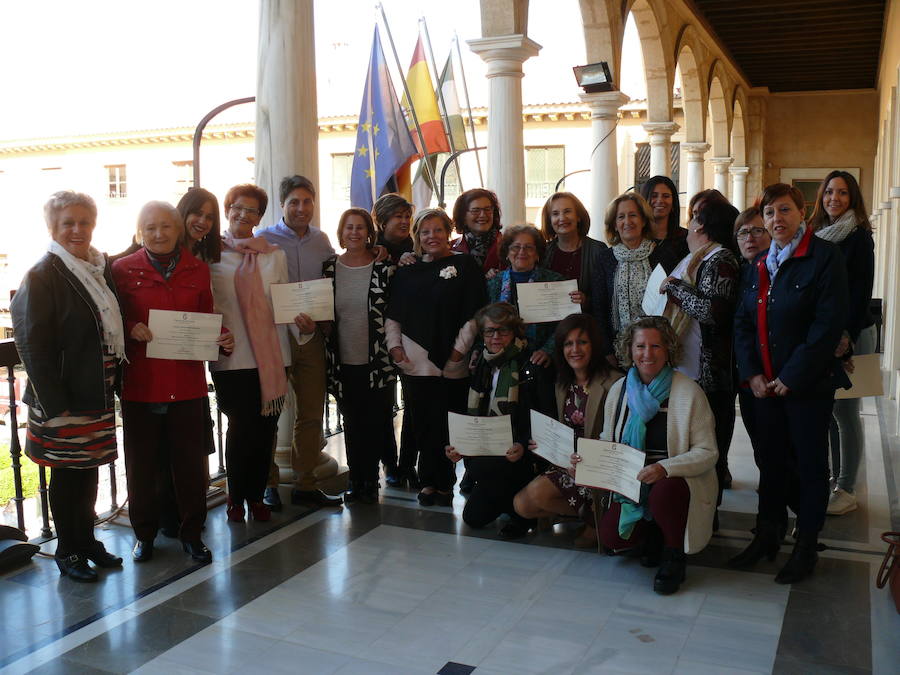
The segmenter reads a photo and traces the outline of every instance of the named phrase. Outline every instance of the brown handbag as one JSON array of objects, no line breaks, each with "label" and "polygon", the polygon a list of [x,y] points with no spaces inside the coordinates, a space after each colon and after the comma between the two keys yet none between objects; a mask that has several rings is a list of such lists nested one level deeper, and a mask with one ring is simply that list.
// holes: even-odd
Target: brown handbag
[{"label": "brown handbag", "polygon": [[889,589],[897,610],[900,614],[900,532],[886,532],[881,535],[882,540],[889,545],[888,549],[883,560],[877,576],[876,583],[879,590],[889,584]]}]

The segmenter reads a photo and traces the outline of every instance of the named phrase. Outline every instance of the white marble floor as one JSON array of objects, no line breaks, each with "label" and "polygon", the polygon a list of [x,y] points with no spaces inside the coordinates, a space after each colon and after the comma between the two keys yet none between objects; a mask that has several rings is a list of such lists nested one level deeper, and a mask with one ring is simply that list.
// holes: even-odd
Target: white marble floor
[{"label": "white marble floor", "polygon": [[651,591],[653,571],[642,568],[635,560],[382,525],[149,662],[138,673],[214,672],[369,673],[436,673],[449,662],[478,667],[476,673],[771,673],[790,589],[772,584],[770,576],[689,566],[689,579],[677,595],[662,598]]}]

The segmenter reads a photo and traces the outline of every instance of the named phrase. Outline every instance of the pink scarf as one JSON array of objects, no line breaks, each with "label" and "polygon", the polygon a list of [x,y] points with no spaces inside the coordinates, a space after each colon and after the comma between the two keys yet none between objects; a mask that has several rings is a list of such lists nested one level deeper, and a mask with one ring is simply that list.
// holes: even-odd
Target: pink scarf
[{"label": "pink scarf", "polygon": [[236,239],[228,232],[223,236],[224,250],[232,250],[243,255],[243,260],[235,272],[234,281],[237,298],[258,369],[262,398],[262,416],[278,415],[283,407],[287,390],[287,380],[278,336],[271,307],[264,290],[257,260],[257,255],[271,253],[279,248],[260,238]]}]

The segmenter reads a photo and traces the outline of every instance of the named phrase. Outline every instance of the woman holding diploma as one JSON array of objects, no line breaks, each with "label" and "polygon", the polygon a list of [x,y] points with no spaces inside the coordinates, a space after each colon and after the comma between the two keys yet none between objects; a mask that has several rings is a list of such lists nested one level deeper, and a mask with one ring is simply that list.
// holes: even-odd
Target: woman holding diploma
[{"label": "woman holding diploma", "polygon": [[335,396],[344,420],[345,439],[350,477],[345,500],[373,504],[378,500],[378,462],[384,456],[385,428],[391,424],[392,411],[389,385],[396,381],[395,370],[388,353],[384,325],[384,316],[388,300],[388,290],[395,268],[387,262],[376,262],[372,248],[376,235],[373,221],[367,210],[352,208],[342,213],[337,230],[338,243],[347,250],[344,254],[328,258],[323,265],[323,277],[334,279],[335,322],[326,342],[328,388]]},{"label": "woman holding diploma", "polygon": [[654,581],[654,590],[662,595],[676,592],[685,577],[686,553],[697,553],[705,547],[711,537],[717,490],[715,467],[717,456],[713,415],[702,389],[690,378],[673,370],[672,363],[679,361],[680,349],[675,332],[666,318],[653,316],[639,319],[622,331],[617,346],[619,360],[628,367],[627,376],[612,386],[605,402],[603,440],[620,442],[646,453],[645,467],[635,477],[643,484],[639,504],[615,493],[600,525],[600,539],[604,546],[614,551],[628,550],[643,545],[642,565],[660,567]]},{"label": "woman holding diploma", "polygon": [[[572,314],[557,325],[555,339],[556,387],[556,418],[574,430],[576,438],[598,438],[603,426],[603,406],[609,389],[621,377],[621,373],[611,368],[602,353],[600,329],[596,320],[588,314]],[[560,515],[582,517],[585,527],[574,543],[579,548],[596,547],[597,533],[591,489],[576,485],[570,471],[561,467],[551,467],[548,471],[533,480],[514,497],[515,510],[521,517],[530,519]],[[538,446],[531,440],[528,447],[533,452]]]},{"label": "woman holding diploma", "polygon": [[262,238],[253,238],[253,231],[266,209],[269,197],[261,188],[249,184],[232,187],[225,196],[225,207],[230,227],[223,237],[223,248],[220,262],[210,266],[216,309],[223,314],[223,322],[234,334],[235,350],[210,365],[219,408],[227,417],[226,456],[228,491],[227,519],[232,522],[244,522],[244,501],[256,521],[270,520],[270,510],[263,502],[279,415],[287,392],[286,366],[291,362],[286,325],[275,326],[271,305],[271,284],[288,282],[287,260],[284,251]]},{"label": "woman holding diploma", "polygon": [[[533,380],[528,377],[523,324],[514,306],[504,302],[497,302],[480,309],[474,319],[484,342],[484,349],[479,352],[470,380],[467,414],[474,416],[511,415],[514,444],[506,450],[505,457],[481,456],[466,458],[467,475],[473,486],[463,512],[463,520],[472,527],[482,528],[506,512],[511,518],[499,532],[502,537],[510,539],[524,537],[535,522],[518,516],[513,507],[513,498],[534,476],[535,458],[527,448],[530,435],[530,410],[534,404]],[[455,463],[464,457],[449,444],[445,449],[448,458]]]},{"label": "woman holding diploma", "polygon": [[772,237],[770,248],[744,269],[735,318],[735,348],[740,382],[747,382],[754,396],[759,468],[759,502],[755,536],[746,550],[728,562],[732,567],[750,567],[764,557],[774,560],[781,543],[789,503],[796,516],[797,537],[790,559],[774,578],[777,583],[796,583],[811,574],[817,562],[818,534],[824,523],[829,488],[827,438],[836,388],[849,386],[849,380],[837,355],[848,314],[848,280],[843,257],[837,245],[813,234],[804,220],[805,206],[803,195],[796,187],[780,183],[766,187],[759,202],[765,225]]},{"label": "woman holding diploma", "polygon": [[[136,562],[144,562],[152,558],[159,521],[156,484],[159,468],[161,446],[169,448],[168,458],[181,520],[179,534],[184,549],[195,561],[209,563],[213,557],[199,537],[206,518],[206,491],[208,480],[205,437],[204,410],[207,389],[203,361],[149,358],[146,347],[154,338],[148,324],[150,310],[213,313],[213,304],[208,267],[196,258],[185,245],[185,228],[178,211],[166,202],[149,202],[139,212],[137,237],[143,248],[114,262],[113,273],[120,295],[125,321],[127,363],[124,371],[121,398],[130,519],[137,540],[132,554]],[[217,343],[228,351],[233,345],[233,336],[223,333]]]},{"label": "woman holding diploma", "polygon": [[98,483],[98,467],[116,460],[115,398],[120,364],[125,355],[123,320],[106,257],[90,245],[98,214],[94,200],[86,194],[64,191],[53,194],[44,207],[44,215],[51,239],[47,254],[27,272],[10,305],[15,343],[29,379],[22,401],[29,407],[25,453],[34,463],[50,468],[49,503],[58,539],[54,558],[61,574],[77,582],[96,582],[99,577],[88,561],[105,568],[122,566],[122,559],[110,553],[94,537],[94,512]]},{"label": "woman holding diploma", "polygon": [[[661,264],[667,273],[674,269],[681,259],[673,249],[666,250],[658,249],[652,237],[652,212],[645,199],[636,193],[625,193],[612,201],[607,210],[605,220],[606,233],[610,248],[601,251],[599,268],[593,276],[591,293],[592,313],[599,322],[603,333],[606,358],[616,367],[614,349],[616,336],[633,321],[643,315],[642,302],[649,278],[657,264]],[[667,253],[666,258],[660,253]]]},{"label": "woman holding diploma", "polygon": [[399,268],[395,276],[388,305],[386,326],[387,344],[392,359],[401,370],[404,392],[416,446],[419,451],[419,480],[422,488],[417,499],[423,505],[451,506],[455,481],[454,469],[444,450],[448,440],[447,411],[465,412],[468,372],[465,361],[450,362],[450,354],[460,331],[479,308],[485,305],[486,296],[482,269],[471,255],[452,253],[449,241],[451,221],[442,209],[426,209],[417,214],[413,228],[416,255],[430,254],[430,261]]}]

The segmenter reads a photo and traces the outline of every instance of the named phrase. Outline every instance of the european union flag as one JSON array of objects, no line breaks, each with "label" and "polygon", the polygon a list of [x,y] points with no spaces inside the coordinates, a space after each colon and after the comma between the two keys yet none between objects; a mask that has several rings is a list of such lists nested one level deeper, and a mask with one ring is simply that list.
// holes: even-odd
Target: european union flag
[{"label": "european union flag", "polygon": [[376,25],[374,33],[373,45],[362,103],[351,176],[351,202],[353,206],[371,210],[373,204],[391,178],[409,159],[417,153],[392,84]]}]

